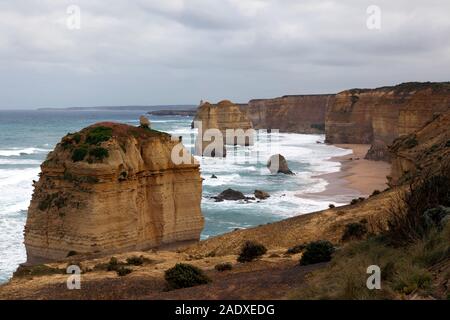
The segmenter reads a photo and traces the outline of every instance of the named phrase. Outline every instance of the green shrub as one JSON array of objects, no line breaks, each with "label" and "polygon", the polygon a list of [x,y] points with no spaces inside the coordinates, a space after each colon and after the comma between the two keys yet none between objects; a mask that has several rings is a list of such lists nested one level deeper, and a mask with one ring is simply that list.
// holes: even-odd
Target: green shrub
[{"label": "green shrub", "polygon": [[372,194],[371,195],[371,196],[375,196],[381,193],[379,190],[374,190]]},{"label": "green shrub", "polygon": [[108,157],[109,155],[109,153],[107,149],[100,147],[95,147],[95,148],[89,151],[89,155],[94,157],[99,160],[103,160],[103,159]]},{"label": "green shrub", "polygon": [[169,269],[165,271],[165,279],[167,282],[169,290],[175,289],[191,287],[206,284],[212,281],[204,274],[204,272],[200,269],[192,265],[181,263],[177,263],[174,267]]},{"label": "green shrub", "polygon": [[425,177],[420,180],[410,184],[409,190],[399,195],[399,198],[392,202],[388,210],[389,215],[387,223],[388,229],[386,236],[389,242],[394,245],[401,245],[413,242],[426,236],[431,229],[429,225],[436,225],[433,221],[437,219],[443,214],[442,210],[430,210],[441,206],[446,207],[450,207],[450,178],[443,175],[435,175],[430,177]]},{"label": "green shrub", "polygon": [[145,261],[145,258],[142,256],[132,256],[134,257],[127,258],[126,261],[128,265],[132,265],[137,266],[143,265]]},{"label": "green shrub", "polygon": [[227,262],[228,263],[222,263],[218,264],[215,266],[215,270],[219,271],[220,272],[232,270],[233,267],[231,263]]},{"label": "green shrub", "polygon": [[318,240],[320,241],[311,242],[307,245],[303,254],[300,260],[300,265],[306,265],[330,261],[333,254],[335,250],[334,246],[328,241],[322,240]]},{"label": "green shrub", "polygon": [[435,227],[439,229],[443,229],[443,220],[444,222],[446,217],[450,216],[450,207],[438,206],[437,207],[429,209],[425,211],[423,217],[425,226],[429,229]]},{"label": "green shrub", "polygon": [[77,255],[77,252],[73,250],[72,250],[70,251],[69,251],[66,257],[69,257]]},{"label": "green shrub", "polygon": [[368,230],[367,229],[366,225],[362,223],[350,223],[346,225],[345,226],[344,232],[342,236],[342,241],[346,241],[350,240],[361,239],[366,235]]},{"label": "green shrub", "polygon": [[418,144],[418,142],[415,136],[413,136],[409,138],[405,141],[405,146],[409,149],[411,149],[417,146]]},{"label": "green shrub", "polygon": [[84,147],[80,147],[73,150],[72,154],[72,158],[73,162],[83,161],[86,156],[88,152],[88,150],[87,148],[83,146]]},{"label": "green shrub", "polygon": [[352,205],[354,205],[358,203],[360,201],[357,199],[352,199],[350,203]]},{"label": "green shrub", "polygon": [[329,204],[329,208],[331,209],[335,208],[335,205],[333,204]]},{"label": "green shrub", "polygon": [[108,141],[112,136],[112,128],[100,126],[99,126],[90,130],[86,137],[86,143],[93,145],[95,145],[105,141]]},{"label": "green shrub", "polygon": [[250,262],[258,258],[266,253],[267,251],[266,247],[263,245],[252,241],[248,241],[246,242],[245,242],[241,249],[240,253],[237,259],[237,261],[242,263],[246,262]]},{"label": "green shrub", "polygon": [[306,247],[306,245],[304,244],[301,244],[294,246],[290,248],[286,251],[286,254],[297,254],[303,251]]},{"label": "green shrub", "polygon": [[79,133],[75,133],[77,134],[74,134],[72,138],[73,138],[73,139],[77,144],[81,142],[81,135]]},{"label": "green shrub", "polygon": [[119,267],[119,263],[117,259],[118,258],[112,257],[111,256],[109,263],[107,265],[107,270],[110,271],[117,271]]},{"label": "green shrub", "polygon": [[126,268],[122,266],[123,267],[119,267],[116,271],[117,275],[120,276],[125,276],[131,273],[132,271],[131,269],[127,268]]},{"label": "green shrub", "polygon": [[15,272],[14,273],[14,277],[39,276],[58,274],[64,274],[66,270],[47,266],[48,265],[36,265],[34,266],[19,266]]}]

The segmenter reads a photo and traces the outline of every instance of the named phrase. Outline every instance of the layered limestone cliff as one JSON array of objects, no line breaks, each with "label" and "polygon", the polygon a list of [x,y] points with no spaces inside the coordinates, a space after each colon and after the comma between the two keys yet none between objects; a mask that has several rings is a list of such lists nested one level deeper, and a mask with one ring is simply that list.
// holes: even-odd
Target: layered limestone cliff
[{"label": "layered limestone cliff", "polygon": [[261,99],[251,100],[248,104],[241,107],[247,114],[255,129],[268,129],[270,130],[277,129],[281,132],[308,133],[323,133],[325,126],[325,116],[327,108],[332,105],[334,99],[334,95],[293,95],[270,99]]},{"label": "layered limestone cliff", "polygon": [[[248,117],[241,109],[239,105],[234,104],[227,99],[216,104],[211,104],[207,102],[201,104],[197,110],[194,120],[194,124],[199,130],[199,135],[203,140],[197,140],[196,147],[196,153],[202,155],[221,156],[225,156],[225,145],[253,145],[253,137],[252,130],[246,131],[253,128],[252,124]],[[214,148],[215,135],[220,134],[222,138],[221,144],[223,148]],[[238,132],[233,130],[239,129]],[[245,135],[247,133],[250,135]]]},{"label": "layered limestone cliff", "polygon": [[374,89],[354,89],[342,92],[336,95],[335,100],[327,112],[326,119],[326,141],[330,143],[373,144],[365,158],[376,160],[384,160],[389,161],[390,157],[387,147],[398,137],[409,134],[421,128],[435,116],[450,109],[450,83],[406,83],[391,87],[385,87]]},{"label": "layered limestone cliff", "polygon": [[202,184],[198,165],[191,156],[191,163],[176,165],[171,158],[172,150],[184,150],[179,141],[172,141],[170,135],[146,128],[139,128],[117,123],[100,123],[84,129],[77,133],[67,135],[48,156],[46,161],[41,165],[40,179],[35,184],[25,229],[25,244],[29,263],[64,258],[70,253],[108,253],[132,250],[142,250],[182,241],[198,240],[204,223],[200,208]]},{"label": "layered limestone cliff", "polygon": [[444,172],[450,169],[450,110],[445,113],[436,117],[429,123],[414,133],[400,137],[389,147],[392,161],[391,172],[388,183],[392,186],[400,185],[409,181],[419,174],[430,175],[436,172]]}]

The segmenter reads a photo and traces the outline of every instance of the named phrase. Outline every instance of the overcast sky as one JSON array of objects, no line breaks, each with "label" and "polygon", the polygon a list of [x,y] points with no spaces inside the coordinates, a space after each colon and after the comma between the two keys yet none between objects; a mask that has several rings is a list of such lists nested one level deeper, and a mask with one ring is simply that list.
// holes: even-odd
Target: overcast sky
[{"label": "overcast sky", "polygon": [[[67,107],[117,105],[194,104],[203,99],[215,102],[224,98],[239,102],[245,102],[253,98],[269,98],[287,94],[332,93],[354,87],[373,87],[409,81],[450,81],[450,1],[393,0],[388,1],[342,0],[324,1],[314,0],[134,0],[101,1],[97,0],[15,0],[0,2],[0,108]],[[381,10],[381,29],[368,29],[366,23],[369,16],[366,11],[370,5],[377,5]],[[81,9],[81,29],[68,29],[67,19],[74,16],[67,13],[67,7],[74,4]]]}]

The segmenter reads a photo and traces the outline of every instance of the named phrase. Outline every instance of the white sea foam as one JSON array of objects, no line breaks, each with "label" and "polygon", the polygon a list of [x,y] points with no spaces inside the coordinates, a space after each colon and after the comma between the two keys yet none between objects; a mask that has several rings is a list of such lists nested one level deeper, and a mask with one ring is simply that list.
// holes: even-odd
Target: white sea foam
[{"label": "white sea foam", "polygon": [[42,162],[39,160],[27,159],[23,159],[5,158],[0,158],[0,165],[38,165]]},{"label": "white sea foam", "polygon": [[47,149],[30,147],[28,148],[14,148],[4,149],[0,149],[0,156],[7,157],[13,156],[28,155],[47,152],[51,151]]}]

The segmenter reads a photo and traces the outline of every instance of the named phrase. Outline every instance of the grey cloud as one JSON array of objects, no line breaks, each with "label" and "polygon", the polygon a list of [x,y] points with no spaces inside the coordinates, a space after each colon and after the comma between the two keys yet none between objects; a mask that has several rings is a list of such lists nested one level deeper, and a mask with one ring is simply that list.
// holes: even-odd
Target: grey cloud
[{"label": "grey cloud", "polygon": [[[449,81],[446,71],[450,70],[450,21],[448,17],[450,6],[448,1],[395,1],[381,0],[375,1],[382,11],[382,30],[372,31],[366,28],[366,9],[374,1],[358,0],[337,1],[298,0],[145,0],[104,2],[99,0],[57,1],[45,0],[35,1],[0,2],[0,85],[0,107],[23,107],[179,103],[194,103],[203,98],[214,100],[225,98],[246,101],[252,98],[301,93],[335,92],[350,87],[366,87],[391,84],[411,80]],[[66,7],[75,2],[82,10],[82,30],[70,31],[65,27]]]}]

